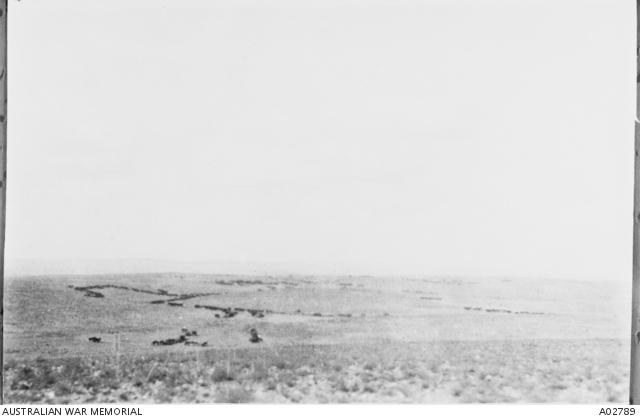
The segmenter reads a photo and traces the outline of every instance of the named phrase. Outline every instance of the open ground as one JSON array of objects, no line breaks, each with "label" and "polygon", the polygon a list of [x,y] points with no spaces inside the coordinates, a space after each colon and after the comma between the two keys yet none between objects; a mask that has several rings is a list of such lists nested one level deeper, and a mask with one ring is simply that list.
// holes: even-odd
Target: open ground
[{"label": "open ground", "polygon": [[[190,402],[304,402],[308,403],[347,402],[365,403],[380,402],[445,403],[476,402],[625,402],[628,390],[628,287],[616,283],[546,280],[375,277],[241,276],[170,273],[158,274],[25,277],[7,279],[5,286],[5,400],[10,403]],[[252,328],[260,334],[261,342],[250,342]]]}]

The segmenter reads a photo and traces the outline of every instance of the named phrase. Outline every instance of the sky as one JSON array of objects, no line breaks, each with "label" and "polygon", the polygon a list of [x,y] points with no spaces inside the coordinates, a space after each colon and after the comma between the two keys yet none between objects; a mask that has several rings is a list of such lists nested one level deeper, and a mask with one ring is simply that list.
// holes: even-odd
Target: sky
[{"label": "sky", "polygon": [[164,267],[206,266],[211,270],[253,270],[299,273],[494,276],[630,281],[633,183],[633,128],[635,97],[635,3],[605,0],[264,0],[26,0],[9,3],[9,125],[6,265],[8,273],[41,263],[83,263],[96,272],[122,260],[156,261]]}]

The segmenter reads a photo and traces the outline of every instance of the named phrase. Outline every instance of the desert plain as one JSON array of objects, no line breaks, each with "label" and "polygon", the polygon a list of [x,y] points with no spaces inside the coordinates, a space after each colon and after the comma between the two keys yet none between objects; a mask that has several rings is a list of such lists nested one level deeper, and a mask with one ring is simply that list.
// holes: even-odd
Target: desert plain
[{"label": "desert plain", "polygon": [[[151,273],[147,274],[70,275],[10,277],[5,281],[4,360],[4,394],[6,403],[512,403],[625,403],[628,391],[630,303],[630,285],[613,282],[497,278],[264,275],[216,275],[185,273]],[[252,328],[261,340],[252,339]]]}]

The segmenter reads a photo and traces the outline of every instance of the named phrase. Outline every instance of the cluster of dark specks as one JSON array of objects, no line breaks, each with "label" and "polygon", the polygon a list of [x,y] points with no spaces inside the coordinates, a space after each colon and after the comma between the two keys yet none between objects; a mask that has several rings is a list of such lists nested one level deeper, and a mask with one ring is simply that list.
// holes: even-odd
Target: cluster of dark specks
[{"label": "cluster of dark specks", "polygon": [[503,313],[507,314],[530,315],[541,315],[548,314],[543,312],[521,311],[514,311],[506,309],[502,309],[486,308],[479,307],[465,306],[463,310],[472,311],[483,311],[489,313]]}]

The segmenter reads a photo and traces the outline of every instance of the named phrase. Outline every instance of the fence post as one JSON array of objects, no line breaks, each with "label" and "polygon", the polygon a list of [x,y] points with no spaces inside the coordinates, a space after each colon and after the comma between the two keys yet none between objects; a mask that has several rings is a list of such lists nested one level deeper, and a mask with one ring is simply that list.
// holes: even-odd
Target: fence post
[{"label": "fence post", "polygon": [[120,340],[120,333],[116,332],[114,339],[115,365],[116,363],[116,378],[119,382],[120,378],[120,352],[121,350],[120,345],[121,347]]}]

